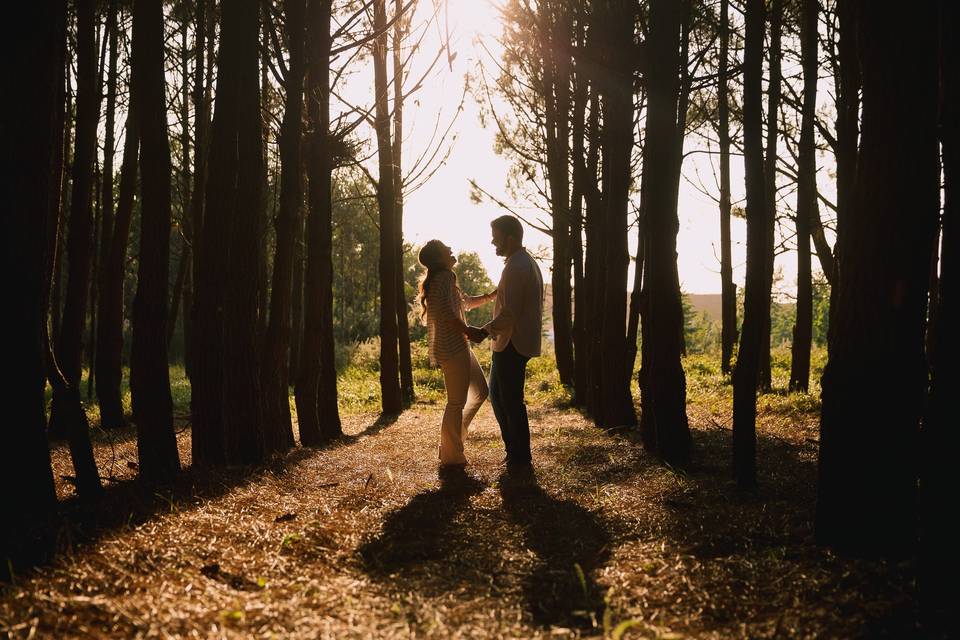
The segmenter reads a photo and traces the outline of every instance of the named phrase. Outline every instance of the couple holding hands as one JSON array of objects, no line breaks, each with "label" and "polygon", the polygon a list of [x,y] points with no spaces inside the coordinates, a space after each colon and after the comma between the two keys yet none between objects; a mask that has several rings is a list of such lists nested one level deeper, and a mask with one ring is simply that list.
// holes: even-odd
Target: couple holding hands
[{"label": "couple holding hands", "polygon": [[[430,240],[420,250],[418,260],[428,270],[420,285],[419,299],[428,331],[430,365],[442,367],[447,401],[442,420],[439,454],[441,467],[465,466],[464,443],[469,425],[485,399],[489,396],[506,450],[505,463],[509,465],[529,465],[531,461],[529,426],[524,397],[526,364],[530,358],[540,355],[543,291],[542,275],[536,262],[523,246],[523,227],[516,217],[505,215],[491,221],[492,242],[498,256],[504,257],[505,264],[497,289],[490,293],[478,296],[466,296],[459,288],[452,268],[456,261],[451,249],[439,240]],[[463,313],[491,301],[495,301],[492,320],[482,327],[468,326]],[[471,343],[479,343],[491,337],[492,357],[489,385],[471,347]]]}]

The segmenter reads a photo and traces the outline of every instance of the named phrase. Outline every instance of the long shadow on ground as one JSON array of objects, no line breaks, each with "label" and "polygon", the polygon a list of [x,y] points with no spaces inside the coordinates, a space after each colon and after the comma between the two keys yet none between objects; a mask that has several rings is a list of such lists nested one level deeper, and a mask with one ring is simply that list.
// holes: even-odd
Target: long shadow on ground
[{"label": "long shadow on ground", "polygon": [[593,629],[604,604],[594,576],[609,558],[609,535],[597,517],[573,501],[555,499],[539,485],[532,469],[509,470],[499,476],[497,483],[503,507],[471,503],[471,498],[485,491],[486,484],[462,472],[441,476],[441,486],[415,495],[407,504],[388,515],[381,533],[358,549],[366,573],[401,592],[412,590],[430,598],[446,593],[463,599],[518,596],[531,622],[541,627],[560,626]]},{"label": "long shadow on ground", "polygon": [[440,471],[440,487],[416,494],[405,506],[387,515],[380,535],[362,545],[358,550],[366,570],[374,576],[389,578],[410,578],[432,563],[456,560],[469,535],[460,516],[469,506],[470,497],[484,491],[485,485],[458,468]]},{"label": "long shadow on ground", "polygon": [[103,496],[93,501],[74,497],[61,501],[56,512],[42,518],[18,523],[16,528],[4,526],[0,533],[0,581],[10,581],[12,569],[15,575],[53,560],[60,555],[74,552],[80,547],[96,543],[101,537],[118,528],[140,525],[165,512],[190,510],[208,501],[218,499],[233,489],[253,480],[265,472],[283,473],[285,468],[311,455],[310,448],[297,448],[265,465],[224,469],[214,469],[187,467],[170,486],[156,487],[135,477],[105,484]]},{"label": "long shadow on ground", "polygon": [[524,597],[534,623],[546,627],[553,625],[593,629],[602,615],[604,603],[603,594],[594,579],[597,570],[607,563],[610,555],[608,531],[594,514],[573,501],[556,499],[543,490],[531,468],[521,467],[504,472],[497,480],[504,507],[512,521],[522,528],[524,546],[536,554],[535,566],[522,580]]}]

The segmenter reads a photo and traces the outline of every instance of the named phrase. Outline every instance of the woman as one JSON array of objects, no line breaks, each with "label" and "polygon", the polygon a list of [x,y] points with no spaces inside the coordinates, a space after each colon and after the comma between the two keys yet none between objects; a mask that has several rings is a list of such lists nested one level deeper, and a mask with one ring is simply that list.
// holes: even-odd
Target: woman
[{"label": "woman", "polygon": [[488,387],[479,363],[469,347],[467,335],[476,329],[466,325],[464,310],[469,310],[495,299],[496,291],[480,296],[466,296],[460,291],[452,267],[457,261],[450,248],[438,240],[430,240],[421,249],[418,256],[419,262],[428,270],[420,285],[419,298],[428,330],[430,365],[442,367],[447,401],[442,421],[439,454],[441,467],[466,465],[463,442],[470,423],[488,394]]}]

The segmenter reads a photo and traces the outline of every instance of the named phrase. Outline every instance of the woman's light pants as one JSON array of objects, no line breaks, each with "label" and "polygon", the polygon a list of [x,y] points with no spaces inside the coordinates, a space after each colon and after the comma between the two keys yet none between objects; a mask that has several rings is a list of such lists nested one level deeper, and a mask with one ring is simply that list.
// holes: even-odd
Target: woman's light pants
[{"label": "woman's light pants", "polygon": [[482,370],[472,350],[468,348],[441,363],[447,397],[447,403],[443,414],[439,452],[439,457],[441,465],[462,464],[466,463],[463,441],[466,437],[469,425],[488,394],[488,386]]}]

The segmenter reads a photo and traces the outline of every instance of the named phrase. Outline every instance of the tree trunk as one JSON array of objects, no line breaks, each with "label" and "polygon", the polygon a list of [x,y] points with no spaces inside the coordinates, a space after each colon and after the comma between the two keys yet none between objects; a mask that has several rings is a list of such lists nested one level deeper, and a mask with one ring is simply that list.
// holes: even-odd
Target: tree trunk
[{"label": "tree trunk", "polygon": [[603,277],[604,239],[603,219],[604,195],[597,186],[599,155],[601,144],[599,123],[600,101],[599,92],[595,86],[592,90],[588,128],[589,147],[586,174],[586,204],[585,233],[586,239],[584,308],[587,321],[584,330],[586,335],[587,383],[586,405],[588,413],[598,425],[604,420],[604,406],[601,396],[603,367],[601,337],[602,305],[606,283]]},{"label": "tree trunk", "polygon": [[382,34],[373,43],[373,52],[375,99],[375,129],[378,149],[379,171],[377,194],[379,213],[380,247],[379,271],[380,279],[380,383],[382,398],[382,410],[384,414],[395,415],[402,411],[402,405],[399,378],[398,332],[396,303],[397,299],[396,286],[397,282],[395,240],[396,235],[395,204],[395,187],[393,177],[390,120],[388,105],[386,13],[384,0],[373,0],[373,31]]},{"label": "tree trunk", "polygon": [[[298,378],[299,366],[303,333],[303,321],[304,257],[304,229],[303,198],[297,209],[297,218],[295,222],[295,235],[292,280],[291,321],[292,327],[288,366],[288,386],[294,384]],[[301,188],[304,188],[304,182],[301,178]],[[301,157],[301,170],[304,164]]]},{"label": "tree trunk", "polygon": [[[574,75],[574,89],[572,123],[572,171],[573,179],[570,210],[570,254],[573,267],[573,314],[572,337],[574,350],[573,401],[576,406],[585,407],[587,392],[587,381],[586,320],[588,311],[585,300],[585,293],[583,232],[584,200],[587,179],[585,163],[585,123],[588,94],[587,75],[577,62]],[[576,46],[579,51],[584,51],[585,39],[585,18],[582,14],[577,17]]]},{"label": "tree trunk", "polygon": [[64,84],[66,25],[66,2],[30,3],[21,18],[34,29],[32,38],[22,41],[13,37],[2,44],[4,59],[22,61],[10,67],[14,76],[7,80],[17,87],[18,99],[10,102],[14,111],[7,116],[15,126],[3,126],[3,138],[6,149],[2,179],[9,209],[5,210],[6,232],[3,236],[3,258],[5,273],[10,274],[8,293],[18,303],[10,306],[6,317],[10,337],[9,364],[17,374],[8,378],[10,398],[4,442],[5,459],[0,494],[0,505],[8,523],[0,543],[23,517],[52,511],[57,503],[48,447],[45,436],[44,359],[43,327],[47,326],[46,302],[50,284],[48,266],[52,258],[48,234],[57,232],[48,223],[58,217],[64,126]]},{"label": "tree trunk", "polygon": [[204,69],[205,47],[214,40],[214,26],[207,23],[207,0],[197,0],[196,6],[194,48],[195,61],[192,99],[194,110],[194,143],[193,180],[190,207],[190,213],[187,223],[188,234],[190,241],[190,269],[184,285],[184,359],[186,374],[193,379],[193,327],[195,303],[194,298],[194,289],[199,267],[199,251],[205,206],[204,194],[207,169],[207,138],[210,127],[210,107],[206,88],[209,81]]},{"label": "tree trunk", "polygon": [[278,142],[281,162],[281,187],[279,211],[276,220],[276,239],[269,321],[265,339],[262,382],[264,397],[264,428],[266,445],[269,452],[284,451],[294,445],[289,399],[288,363],[287,356],[290,341],[292,278],[295,244],[298,240],[297,226],[301,218],[300,211],[303,202],[300,143],[302,135],[303,89],[305,69],[304,48],[304,32],[305,0],[286,0],[284,5],[287,45],[290,56],[286,82],[286,103]]},{"label": "tree trunk", "polygon": [[[768,91],[766,145],[764,166],[766,209],[766,250],[764,260],[765,278],[772,282],[775,253],[775,231],[777,211],[777,189],[776,180],[779,107],[781,92],[781,44],[783,0],[772,0],[769,5],[770,17],[769,78]],[[772,387],[771,354],[771,306],[768,293],[763,319],[763,332],[758,373],[760,391],[769,392]]]},{"label": "tree trunk", "polygon": [[556,363],[561,385],[573,385],[574,372],[571,319],[570,252],[570,181],[569,177],[570,137],[570,61],[566,41],[571,35],[568,12],[565,8],[547,6],[540,9],[551,32],[541,34],[544,43],[541,58],[543,77],[546,156],[547,160],[546,171],[550,189],[550,205],[552,220],[552,236],[553,264],[551,281],[553,305],[552,314]]},{"label": "tree trunk", "polygon": [[642,303],[642,290],[644,274],[646,241],[644,230],[644,221],[645,217],[642,212],[638,217],[637,226],[637,251],[634,263],[634,282],[630,296],[629,302],[627,328],[627,364],[631,377],[635,368],[640,334],[640,319]]},{"label": "tree trunk", "polygon": [[721,293],[721,369],[724,374],[731,374],[731,360],[737,339],[736,285],[733,280],[732,267],[730,150],[728,80],[729,70],[729,0],[721,0],[720,51],[718,78],[718,109],[719,129],[718,134],[720,154],[720,195]]},{"label": "tree trunk", "polygon": [[[100,359],[104,349],[101,344],[104,334],[102,327],[107,307],[104,303],[106,276],[109,263],[115,224],[114,217],[114,180],[115,114],[119,51],[118,36],[118,11],[117,0],[110,0],[107,21],[107,35],[109,42],[109,60],[107,82],[107,102],[105,122],[105,137],[101,203],[101,234],[99,250],[99,269],[95,270],[97,274],[97,318],[95,347],[91,367],[91,379],[96,379],[97,398],[101,406],[101,428],[109,428],[122,421],[122,408],[118,407],[111,415],[109,406],[105,422],[103,403],[100,399]],[[119,384],[116,396],[119,400]]]},{"label": "tree trunk", "polygon": [[902,14],[865,2],[857,19],[863,87],[862,138],[844,251],[837,304],[831,312],[834,339],[823,377],[816,540],[840,550],[853,553],[898,555],[913,552],[917,531],[918,428],[927,386],[927,370],[923,347],[930,253],[938,215],[939,172],[937,130],[937,4],[929,3]]},{"label": "tree trunk", "polygon": [[960,42],[949,34],[960,18],[960,7],[955,3],[944,0],[940,3],[940,79],[941,83],[940,128],[945,196],[942,223],[942,241],[936,326],[933,331],[931,381],[921,435],[923,447],[920,481],[921,501],[920,600],[924,621],[932,631],[954,619],[952,608],[955,576],[958,570],[957,555],[952,552],[956,529],[952,516],[958,488],[954,465],[955,452],[960,444],[956,427],[953,397],[960,381],[960,341],[956,333],[958,319],[958,274],[960,203],[958,180],[960,176],[960,127],[955,115],[960,107]]},{"label": "tree trunk", "polygon": [[604,427],[632,426],[637,423],[630,391],[630,373],[626,357],[625,325],[627,312],[627,274],[629,266],[629,254],[627,241],[629,192],[631,180],[631,154],[633,143],[633,58],[623,53],[633,48],[634,6],[625,0],[617,0],[604,10],[604,35],[606,39],[601,89],[604,119],[603,134],[603,228],[604,238],[603,269],[605,282],[602,302],[601,341],[603,375],[600,401],[603,405],[603,420],[597,424]]},{"label": "tree trunk", "polygon": [[[408,19],[396,19],[394,26],[393,67],[394,108],[393,112],[394,132],[392,154],[395,203],[396,261],[397,313],[399,348],[399,369],[402,400],[407,407],[415,400],[410,344],[410,335],[408,318],[409,302],[406,295],[404,275],[403,211],[404,199],[402,169],[403,111],[403,92],[404,72],[401,48],[407,30],[405,26]],[[403,0],[395,0],[395,15],[400,15],[403,10]]]},{"label": "tree trunk", "polygon": [[574,351],[574,361],[573,402],[577,407],[584,407],[587,394],[587,358],[585,328],[588,311],[585,301],[584,255],[583,238],[584,201],[583,182],[585,172],[576,167],[583,162],[584,146],[584,122],[586,99],[586,80],[578,80],[577,96],[575,100],[573,133],[574,179],[571,198],[570,219],[570,251],[573,270],[573,315],[572,336]]},{"label": "tree trunk", "polygon": [[[64,212],[69,202],[70,183],[68,171],[63,170],[68,164],[72,166],[72,153],[71,136],[73,112],[73,92],[71,86],[69,43],[65,51],[66,83],[66,105],[63,118],[62,153],[59,159],[59,194],[57,216],[55,221],[57,230],[64,227]],[[49,310],[52,340],[55,345],[59,339],[62,316],[62,305],[63,255],[65,250],[63,234],[50,232],[49,237],[53,238],[53,268]]]},{"label": "tree trunk", "polygon": [[743,70],[743,116],[747,230],[747,256],[745,286],[744,319],[734,377],[733,467],[736,480],[741,488],[756,487],[756,397],[759,369],[763,346],[765,309],[769,308],[771,283],[766,268],[768,215],[764,174],[762,128],[762,107],[761,100],[764,22],[763,0],[748,0],[746,7],[746,27]]},{"label": "tree trunk", "polygon": [[[192,263],[189,216],[191,197],[189,106],[190,98],[190,81],[188,61],[189,57],[188,41],[189,19],[184,19],[181,24],[180,41],[181,62],[180,111],[181,128],[180,139],[181,164],[179,175],[179,209],[180,215],[178,236],[180,240],[181,249],[177,265],[177,271],[171,296],[169,317],[167,325],[167,340],[169,345],[173,340],[182,301],[186,310],[186,295],[188,278]],[[184,343],[184,363],[187,347]],[[188,311],[184,316],[184,320],[190,315]]]},{"label": "tree trunk", "polygon": [[152,482],[170,482],[180,468],[172,411],[166,329],[168,293],[169,245],[171,218],[171,167],[165,103],[163,5],[161,0],[135,0],[133,12],[133,48],[131,70],[131,99],[136,105],[136,116],[140,121],[141,221],[137,289],[133,304],[130,380],[131,397],[136,424],[140,477]]},{"label": "tree trunk", "polygon": [[96,386],[101,418],[101,427],[105,429],[119,428],[125,424],[121,391],[122,372],[124,275],[126,266],[128,240],[131,223],[138,172],[139,131],[134,105],[130,105],[125,126],[124,150],[121,168],[117,211],[111,234],[109,250],[101,270],[100,301],[96,362]]},{"label": "tree trunk", "polygon": [[810,242],[812,221],[819,218],[816,178],[816,154],[814,130],[816,114],[816,95],[818,76],[817,28],[819,6],[817,0],[803,0],[801,12],[801,52],[804,80],[801,132],[799,145],[797,209],[796,221],[798,261],[796,319],[793,334],[789,390],[807,392],[809,387],[810,363],[810,354],[812,339],[812,282]]},{"label": "tree trunk", "polygon": [[101,181],[101,170],[98,160],[95,164],[93,184],[95,195],[91,252],[92,257],[91,276],[89,280],[89,314],[88,333],[84,360],[87,364],[87,400],[91,402],[93,398],[94,370],[94,361],[96,345],[97,307],[97,296],[100,264],[99,260],[100,246],[102,242],[101,233],[102,220]]},{"label": "tree trunk", "polygon": [[[77,492],[84,499],[94,499],[100,496],[102,489],[89,435],[89,426],[80,396],[79,385],[70,385],[65,379],[57,363],[49,333],[49,325],[42,320],[40,335],[41,350],[47,377],[52,388],[53,399],[59,408],[61,422],[64,426],[75,474],[73,481]],[[64,165],[63,158],[55,152],[50,167],[51,176],[45,200],[47,207],[44,213],[48,239],[45,253],[41,252],[40,256],[45,259],[40,302],[41,309],[46,309],[48,304],[55,249],[59,245],[60,197],[63,191],[58,188],[62,181]],[[53,135],[55,146],[51,145],[51,149],[61,149],[60,139],[67,134],[66,119],[55,113],[49,133]],[[14,157],[23,158],[29,167],[30,153],[24,153]],[[49,43],[53,51],[63,51],[57,43]],[[43,134],[38,134],[29,141],[35,145]],[[59,12],[50,17],[55,26],[59,18]],[[65,62],[64,56],[59,58],[61,69]],[[38,103],[42,105],[45,98],[38,96]],[[44,71],[40,71],[40,78],[46,77]],[[13,168],[4,174],[15,174]],[[38,60],[44,60],[44,55],[37,55]],[[29,86],[33,78],[22,84]],[[22,482],[23,478],[18,476],[17,481]],[[41,378],[40,389],[44,386]],[[29,210],[29,204],[23,208]]]},{"label": "tree trunk", "polygon": [[331,0],[309,0],[307,12],[308,82],[307,110],[309,133],[308,163],[309,211],[306,227],[307,247],[307,263],[304,286],[304,330],[295,394],[301,445],[312,446],[322,444],[339,436],[342,432],[337,403],[335,356],[332,327],[332,212],[331,185],[332,161],[329,143],[330,55]]},{"label": "tree trunk", "polygon": [[[92,209],[92,179],[97,150],[97,130],[100,101],[97,78],[97,67],[95,2],[91,0],[80,0],[76,3],[77,17],[77,115],[74,159],[72,173],[71,205],[67,245],[68,275],[65,301],[56,353],[62,371],[69,385],[79,386],[81,374],[81,351],[89,288],[91,257]],[[51,409],[50,437],[63,437],[66,431],[60,404],[55,401]]]},{"label": "tree trunk", "polygon": [[265,455],[260,386],[259,317],[262,220],[264,216],[264,157],[259,78],[260,68],[259,61],[260,7],[255,3],[245,3],[237,8],[234,57],[236,69],[237,128],[235,134],[237,154],[236,202],[232,223],[226,227],[228,277],[224,289],[223,342],[224,348],[223,407],[225,441],[228,460],[248,465],[262,461]]},{"label": "tree trunk", "polygon": [[[837,165],[837,203],[836,240],[833,253],[830,307],[831,318],[837,301],[842,273],[848,222],[851,214],[853,191],[857,168],[860,119],[860,98],[861,80],[856,25],[859,8],[856,0],[838,0],[839,39],[838,48],[840,75],[836,101],[837,107],[836,135],[837,141],[836,161]],[[832,344],[835,324],[831,321],[828,331],[828,349]]]},{"label": "tree trunk", "polygon": [[222,6],[215,110],[211,133],[205,208],[200,237],[193,333],[194,377],[192,381],[193,459],[196,464],[233,464],[253,462],[262,456],[259,400],[251,396],[259,393],[256,346],[258,242],[248,242],[251,235],[255,241],[261,200],[259,176],[261,139],[257,71],[258,33],[258,7],[247,3],[229,3]]},{"label": "tree trunk", "polygon": [[683,137],[682,117],[678,111],[680,90],[679,73],[686,60],[680,57],[680,32],[683,7],[672,0],[652,0],[650,7],[650,28],[647,40],[648,51],[657,64],[650,65],[646,74],[648,94],[641,205],[644,216],[645,266],[642,313],[646,356],[639,376],[642,405],[641,430],[644,442],[651,450],[670,464],[685,464],[690,460],[692,443],[685,410],[686,394],[685,374],[681,362],[683,347],[683,313],[677,268],[676,238],[679,229],[677,192],[681,171],[682,146],[676,143]]}]

